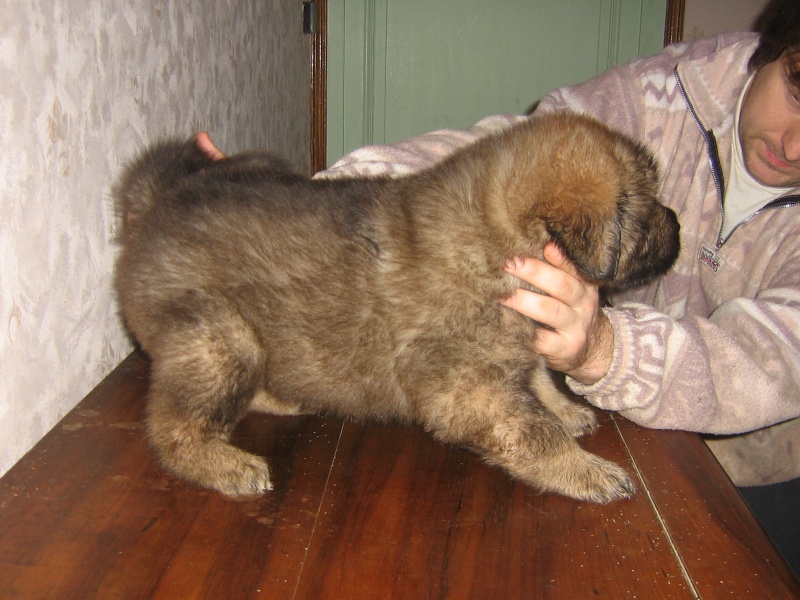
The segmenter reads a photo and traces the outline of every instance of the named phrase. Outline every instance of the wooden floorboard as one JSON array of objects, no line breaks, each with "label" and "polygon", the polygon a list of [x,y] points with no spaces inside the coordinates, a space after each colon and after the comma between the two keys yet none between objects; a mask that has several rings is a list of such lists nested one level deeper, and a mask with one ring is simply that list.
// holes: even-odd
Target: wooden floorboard
[{"label": "wooden floorboard", "polygon": [[[727,475],[718,463],[709,459],[709,451],[702,439],[693,434],[677,431],[655,431],[641,428],[622,418],[617,418],[616,422],[664,523],[664,527],[684,566],[691,584],[700,598],[725,597],[726,593],[756,598],[782,598],[775,590],[793,590],[786,598],[800,598],[797,579],[785,564],[740,495],[736,493]],[[664,464],[681,466],[664,470]]]},{"label": "wooden floorboard", "polygon": [[233,500],[183,482],[163,471],[147,448],[142,423],[147,385],[147,361],[135,353],[99,386],[0,481],[0,598],[221,599],[504,598],[695,598],[756,597],[765,589],[800,598],[800,589],[726,479],[716,471],[696,437],[662,436],[601,414],[601,429],[580,442],[588,449],[641,474],[639,493],[631,500],[598,506],[551,495],[540,495],[463,449],[439,444],[415,427],[375,423],[356,423],[328,417],[250,415],[235,432],[235,444],[268,458],[275,489],[264,496]]},{"label": "wooden floorboard", "polygon": [[[440,446],[416,430],[389,426],[347,424],[308,561],[321,574],[301,579],[299,598],[381,597],[381,590],[403,590],[403,598],[527,598],[525,590],[537,590],[536,598],[578,598],[587,593],[618,599],[631,594],[630,579],[610,576],[609,567],[638,571],[638,593],[644,598],[689,598],[676,562],[644,497],[605,506],[588,505],[553,496],[541,496],[498,470],[485,466],[479,458],[460,449]],[[602,436],[613,437],[613,427],[604,427],[587,445],[605,446]],[[621,443],[612,459],[625,460]]]}]

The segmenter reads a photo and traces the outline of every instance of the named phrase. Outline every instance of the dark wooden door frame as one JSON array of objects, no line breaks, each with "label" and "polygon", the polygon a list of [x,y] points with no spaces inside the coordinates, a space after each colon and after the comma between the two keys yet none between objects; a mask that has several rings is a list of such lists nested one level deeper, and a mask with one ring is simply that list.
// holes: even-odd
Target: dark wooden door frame
[{"label": "dark wooden door frame", "polygon": [[327,105],[327,0],[316,0],[318,7],[318,25],[317,32],[310,35],[311,39],[310,58],[310,169],[313,174],[326,168]]},{"label": "dark wooden door frame", "polygon": [[[310,62],[310,162],[311,172],[315,173],[326,168],[327,106],[326,102],[327,90],[327,0],[315,0],[318,6],[318,32],[311,35]],[[664,40],[664,46],[683,40],[685,0],[667,0]]]},{"label": "dark wooden door frame", "polygon": [[682,41],[683,37],[684,20],[685,4],[685,0],[668,0],[667,5],[665,24],[664,43],[664,47],[676,42]]}]

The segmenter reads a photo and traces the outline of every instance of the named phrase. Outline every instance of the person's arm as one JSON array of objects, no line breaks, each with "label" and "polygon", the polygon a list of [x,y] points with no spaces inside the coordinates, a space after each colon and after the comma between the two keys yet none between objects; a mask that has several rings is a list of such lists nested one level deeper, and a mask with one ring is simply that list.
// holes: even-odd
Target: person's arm
[{"label": "person's arm", "polygon": [[527,118],[520,115],[493,115],[485,118],[466,130],[441,129],[410,138],[390,145],[371,145],[356,149],[340,158],[327,169],[316,174],[316,178],[328,178],[383,175],[392,176],[400,176],[422,170],[440,161],[458,149],[476,141],[485,136],[502,130]]},{"label": "person's arm", "polygon": [[687,316],[676,320],[645,305],[625,304],[606,312],[613,328],[615,339],[611,365],[603,378],[591,386],[572,381],[571,388],[598,407],[618,411],[631,420],[650,427],[680,429],[709,433],[729,434],[751,431],[800,416],[800,339],[797,334],[797,325],[800,321],[799,286],[794,289],[772,289],[763,291],[756,299],[739,298],[724,304],[709,318]]},{"label": "person's arm", "polygon": [[[597,407],[619,412],[629,419],[649,427],[726,434],[750,431],[800,416],[800,257],[782,267],[784,287],[765,289],[754,299],[739,298],[721,305],[708,319],[688,316],[676,320],[649,306],[631,303],[594,311],[596,296],[592,286],[585,283],[552,249],[544,255],[555,265],[531,260],[508,271],[551,295],[547,296],[522,290],[502,303],[554,329],[538,331],[533,347],[545,357],[550,367],[568,374],[567,385]],[[606,330],[593,324],[603,322],[610,328]]]}]

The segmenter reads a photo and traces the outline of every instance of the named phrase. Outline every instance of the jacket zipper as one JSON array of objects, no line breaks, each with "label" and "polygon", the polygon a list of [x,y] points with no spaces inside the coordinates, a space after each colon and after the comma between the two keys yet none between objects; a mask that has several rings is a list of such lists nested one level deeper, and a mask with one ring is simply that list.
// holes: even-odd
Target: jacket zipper
[{"label": "jacket zipper", "polygon": [[719,250],[724,243],[728,240],[736,229],[767,209],[792,207],[800,204],[800,195],[791,195],[778,198],[767,204],[744,220],[735,225],[725,238],[721,235],[724,221],[724,177],[721,166],[716,139],[712,131],[705,129],[696,112],[692,103],[689,98],[679,74],[677,65],[674,70],[674,75],[680,92],[689,111],[706,142],[708,153],[708,158],[717,193],[717,197],[721,213],[721,222],[720,229],[717,239],[715,250]]}]

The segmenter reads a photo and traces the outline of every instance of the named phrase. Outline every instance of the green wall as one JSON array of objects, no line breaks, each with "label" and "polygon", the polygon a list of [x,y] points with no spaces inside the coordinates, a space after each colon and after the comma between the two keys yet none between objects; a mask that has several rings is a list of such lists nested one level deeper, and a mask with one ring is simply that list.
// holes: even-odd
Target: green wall
[{"label": "green wall", "polygon": [[525,113],[547,90],[582,81],[635,56],[653,54],[662,48],[667,0],[328,0],[328,104],[327,123],[328,165],[352,149],[371,143],[391,143],[438,128],[466,128],[488,114]]}]

